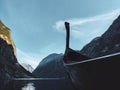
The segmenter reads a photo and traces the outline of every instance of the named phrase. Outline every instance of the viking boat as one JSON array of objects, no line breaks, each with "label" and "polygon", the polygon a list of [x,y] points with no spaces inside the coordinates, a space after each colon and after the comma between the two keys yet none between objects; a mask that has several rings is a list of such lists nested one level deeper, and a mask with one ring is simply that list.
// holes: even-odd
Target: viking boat
[{"label": "viking boat", "polygon": [[69,47],[70,30],[69,23],[67,22],[65,22],[66,34],[66,48],[63,59],[63,62],[66,69],[69,74],[70,78],[76,89],[81,90],[120,90],[120,53],[117,53],[100,57],[94,58],[90,58],[81,54],[79,51],[76,51],[70,48]]}]

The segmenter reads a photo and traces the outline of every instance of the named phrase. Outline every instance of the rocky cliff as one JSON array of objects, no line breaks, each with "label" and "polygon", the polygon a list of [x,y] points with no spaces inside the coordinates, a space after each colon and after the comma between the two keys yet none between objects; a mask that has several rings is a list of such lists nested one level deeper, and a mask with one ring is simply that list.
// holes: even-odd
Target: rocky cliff
[{"label": "rocky cliff", "polygon": [[1,38],[7,42],[8,44],[12,45],[14,52],[15,56],[16,54],[16,47],[11,37],[11,30],[2,23],[2,21],[0,21],[0,38]]},{"label": "rocky cliff", "polygon": [[9,33],[5,33],[7,32],[7,28],[5,28],[5,27],[2,23],[2,27],[0,23],[0,90],[2,90],[4,85],[13,78],[22,77],[32,77],[32,74],[25,70],[18,62],[15,53],[16,55],[15,46],[15,44],[14,46],[12,39],[8,36],[10,36]]},{"label": "rocky cliff", "polygon": [[120,15],[112,24],[104,34],[99,37],[98,37],[94,39],[84,47],[83,48],[80,52],[85,55],[92,58],[106,55],[114,53],[120,52]]}]

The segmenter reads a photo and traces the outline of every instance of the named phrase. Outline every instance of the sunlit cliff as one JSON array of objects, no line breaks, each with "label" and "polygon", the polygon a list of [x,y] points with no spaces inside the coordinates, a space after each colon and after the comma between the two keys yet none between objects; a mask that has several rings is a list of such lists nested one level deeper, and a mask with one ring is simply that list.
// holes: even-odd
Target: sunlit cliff
[{"label": "sunlit cliff", "polygon": [[16,47],[11,37],[11,30],[3,24],[1,20],[0,21],[0,38],[4,39],[7,43],[13,46],[14,50],[14,54],[16,55]]}]

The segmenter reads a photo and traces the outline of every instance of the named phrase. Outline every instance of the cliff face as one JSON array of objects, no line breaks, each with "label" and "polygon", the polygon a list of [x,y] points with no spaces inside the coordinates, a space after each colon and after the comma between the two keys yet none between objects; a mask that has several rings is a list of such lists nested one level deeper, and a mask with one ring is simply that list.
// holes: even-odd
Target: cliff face
[{"label": "cliff face", "polygon": [[18,62],[15,55],[14,56],[14,51],[12,45],[8,45],[6,42],[5,40],[4,42],[4,40],[0,38],[0,73],[1,71],[0,75],[0,79],[2,77],[2,73],[4,78],[4,74],[8,76],[8,77],[5,78],[18,77],[30,76],[26,74],[28,74],[28,73]]},{"label": "cliff face", "polygon": [[17,63],[17,60],[14,54],[14,51],[12,45],[7,44],[6,41],[0,38],[0,54],[1,56],[7,58],[5,59],[9,59],[7,60],[11,62]]},{"label": "cliff face", "polygon": [[8,44],[12,45],[14,52],[15,56],[16,54],[16,47],[11,37],[11,30],[7,27],[0,21],[0,38],[1,38],[7,42]]},{"label": "cliff face", "polygon": [[[3,33],[2,34],[1,31],[3,32],[7,30],[3,29],[1,29],[1,26],[0,28],[0,90],[2,90],[4,85],[10,80],[13,78],[18,77],[32,77],[32,74],[27,71],[19,64],[15,55],[16,51],[15,50],[15,45],[13,45],[13,42],[11,38],[7,38]],[[2,31],[3,30],[4,30],[4,31]],[[9,41],[10,40],[12,41]]]},{"label": "cliff face", "polygon": [[98,37],[93,40],[84,47],[83,48],[80,52],[83,54],[92,58],[101,56],[110,54],[120,52],[120,15],[112,24],[104,34],[100,37]]}]

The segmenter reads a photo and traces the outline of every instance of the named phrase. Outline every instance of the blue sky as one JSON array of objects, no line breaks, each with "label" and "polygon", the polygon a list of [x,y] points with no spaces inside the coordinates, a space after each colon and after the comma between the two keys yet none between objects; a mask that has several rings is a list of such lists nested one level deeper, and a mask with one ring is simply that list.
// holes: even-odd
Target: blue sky
[{"label": "blue sky", "polygon": [[113,21],[120,13],[120,1],[118,0],[0,0],[0,18],[3,22],[4,24],[10,28],[12,32],[12,36],[17,48],[17,53],[18,61],[21,63],[27,63],[31,65],[35,68],[43,58],[52,53],[64,53],[65,45],[65,38],[64,21],[69,21],[71,25],[71,42],[70,46],[74,49],[80,50],[83,46],[89,42],[95,37],[99,36],[106,31]]}]

